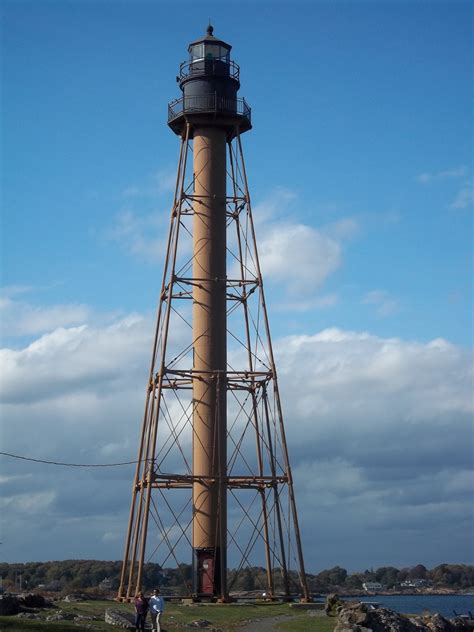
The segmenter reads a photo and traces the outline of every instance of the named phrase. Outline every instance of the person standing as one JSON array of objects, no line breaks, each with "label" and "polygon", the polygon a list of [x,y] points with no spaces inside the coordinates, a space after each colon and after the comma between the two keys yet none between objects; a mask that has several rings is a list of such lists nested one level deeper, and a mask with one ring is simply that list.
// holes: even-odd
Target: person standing
[{"label": "person standing", "polygon": [[145,628],[145,624],[147,612],[148,612],[149,604],[143,593],[144,592],[140,592],[136,598],[135,596],[135,630],[137,631],[144,632]]},{"label": "person standing", "polygon": [[152,624],[152,632],[161,632],[161,616],[164,610],[164,600],[160,593],[159,589],[155,589],[149,601],[150,613]]}]

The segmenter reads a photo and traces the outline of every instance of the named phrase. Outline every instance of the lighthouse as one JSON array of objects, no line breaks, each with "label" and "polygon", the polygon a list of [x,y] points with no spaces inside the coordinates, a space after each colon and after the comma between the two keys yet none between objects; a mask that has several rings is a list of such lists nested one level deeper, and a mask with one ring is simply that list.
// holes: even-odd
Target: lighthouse
[{"label": "lighthouse", "polygon": [[[265,569],[264,590],[271,597],[291,597],[296,582],[290,571],[290,558],[296,559],[297,592],[302,599],[308,599],[293,484],[250,201],[241,136],[252,128],[250,107],[240,95],[240,68],[231,58],[231,45],[216,37],[210,24],[204,36],[188,45],[188,59],[181,64],[177,78],[182,95],[168,105],[168,125],[180,140],[180,151],[148,383],[118,598],[130,599],[142,588],[147,551],[163,551],[163,559],[180,564],[185,547],[190,547],[191,578],[183,576],[183,592],[196,599],[229,601],[233,584],[242,568],[248,567],[257,548]],[[188,503],[180,510],[169,496],[173,491],[189,493]],[[233,575],[228,571],[228,552],[233,550]],[[153,500],[158,491],[162,503]]]}]

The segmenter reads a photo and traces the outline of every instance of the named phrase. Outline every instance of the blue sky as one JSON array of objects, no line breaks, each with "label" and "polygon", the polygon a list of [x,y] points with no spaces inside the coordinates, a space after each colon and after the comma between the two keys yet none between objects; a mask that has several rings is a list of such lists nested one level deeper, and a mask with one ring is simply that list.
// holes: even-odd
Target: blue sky
[{"label": "blue sky", "polygon": [[[4,354],[12,367],[6,380],[4,450],[18,453],[94,461],[134,458],[163,253],[161,243],[166,230],[179,142],[166,125],[167,103],[179,95],[175,77],[189,42],[203,34],[210,17],[217,35],[233,45],[233,58],[241,67],[241,91],[252,107],[254,129],[243,137],[273,334],[281,355],[283,377],[297,359],[305,366],[303,339],[321,360],[315,389],[322,389],[334,365],[341,367],[339,385],[319,411],[323,428],[315,437],[314,458],[307,454],[288,420],[293,451],[323,480],[336,482],[321,515],[307,508],[308,522],[319,521],[325,554],[310,554],[309,569],[337,564],[352,566],[472,560],[468,485],[472,443],[472,219],[473,203],[472,72],[472,7],[470,2],[235,2],[220,3],[148,2],[2,2],[2,262]],[[98,430],[107,409],[91,403],[94,383],[103,368],[120,428],[128,428],[128,441],[112,449]],[[374,560],[342,548],[349,523],[363,544],[367,525],[359,508],[376,502],[388,505],[372,547]],[[429,433],[429,455],[414,450],[408,466],[401,445],[385,479],[367,469],[367,446],[376,454],[397,436],[415,445]],[[73,556],[59,538],[48,542],[46,525],[39,549],[16,540],[4,553],[8,559]],[[37,493],[51,499],[60,523],[69,511],[52,483],[54,473],[43,470]],[[408,470],[416,492],[399,513],[399,530],[388,508]],[[24,493],[25,476],[37,473],[3,461],[11,500]],[[281,250],[283,260],[298,248],[300,269],[296,283],[285,261],[275,265],[270,255],[282,233],[287,239]],[[106,452],[93,452],[74,406],[79,392],[90,418],[90,432]],[[106,557],[121,558],[122,540],[116,533],[102,540]],[[97,528],[128,505],[128,482],[105,519],[97,519]],[[447,543],[442,515],[463,525],[456,542]],[[99,369],[93,349],[103,343],[116,364]],[[88,355],[69,339],[87,332],[96,337]],[[356,415],[335,402],[365,391]],[[75,556],[100,556],[85,532]],[[373,382],[379,356],[389,349],[394,357]],[[425,533],[422,516],[432,511],[440,531]],[[39,505],[25,503],[24,511],[43,525]],[[380,411],[401,404],[396,416],[383,425]],[[55,441],[37,442],[40,427],[51,428]],[[119,406],[120,383],[131,389],[126,405]],[[462,444],[460,463],[442,452],[447,447],[455,453]],[[334,439],[343,428],[347,442],[334,449]],[[20,382],[29,394],[28,407],[17,390]],[[316,493],[301,481],[302,497]],[[372,358],[369,379],[360,368]],[[385,547],[388,533],[395,544],[389,553]],[[61,414],[71,421],[66,434]],[[353,488],[352,502],[341,502]],[[22,426],[20,437],[8,428]],[[111,386],[110,375],[123,370]],[[289,386],[287,409],[293,408]],[[27,519],[19,512],[15,525]],[[384,493],[375,481],[385,480]],[[309,541],[311,527],[302,530]]]}]

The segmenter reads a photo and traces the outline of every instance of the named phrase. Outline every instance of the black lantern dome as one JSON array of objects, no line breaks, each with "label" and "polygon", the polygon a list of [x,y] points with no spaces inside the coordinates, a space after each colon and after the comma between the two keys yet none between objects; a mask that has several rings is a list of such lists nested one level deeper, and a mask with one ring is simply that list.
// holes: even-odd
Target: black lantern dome
[{"label": "black lantern dome", "polygon": [[250,109],[244,99],[237,96],[240,85],[239,77],[240,71],[239,66],[230,59],[231,45],[213,36],[213,27],[209,25],[205,36],[191,43],[188,48],[189,60],[181,64],[177,80],[184,96],[170,103],[168,109],[168,124],[176,134],[183,135],[187,122],[193,126],[210,124],[227,127],[233,136],[237,127],[241,134],[251,128]]},{"label": "black lantern dome", "polygon": [[204,37],[193,42],[189,45],[188,50],[190,57],[190,62],[205,60],[212,60],[212,59],[224,61],[228,64],[230,59],[229,55],[232,47],[223,41],[216,38],[213,34],[213,26],[209,25],[207,29],[207,33]]}]

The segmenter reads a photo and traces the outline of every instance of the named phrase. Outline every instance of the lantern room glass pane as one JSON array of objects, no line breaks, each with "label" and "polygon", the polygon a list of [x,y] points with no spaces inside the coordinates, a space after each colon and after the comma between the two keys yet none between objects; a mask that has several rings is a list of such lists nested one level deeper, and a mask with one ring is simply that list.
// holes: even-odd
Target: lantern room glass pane
[{"label": "lantern room glass pane", "polygon": [[201,59],[203,59],[204,53],[204,46],[201,42],[201,44],[197,44],[191,47],[190,53],[190,57],[191,61],[195,61]]},{"label": "lantern room glass pane", "polygon": [[204,46],[204,51],[205,59],[218,59],[220,56],[221,48],[219,45],[211,44],[207,44],[207,42]]}]

